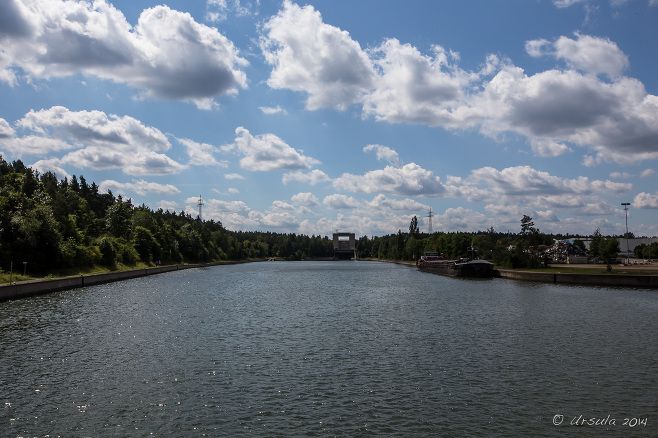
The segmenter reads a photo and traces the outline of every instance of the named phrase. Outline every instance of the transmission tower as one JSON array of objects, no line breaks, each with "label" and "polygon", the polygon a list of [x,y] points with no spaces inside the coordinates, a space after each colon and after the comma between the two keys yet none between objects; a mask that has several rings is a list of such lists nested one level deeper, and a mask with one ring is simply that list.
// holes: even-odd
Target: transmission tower
[{"label": "transmission tower", "polygon": [[431,206],[429,212],[429,213],[427,217],[429,218],[429,230],[428,230],[430,235],[431,235],[433,231],[432,228],[432,220],[433,214]]},{"label": "transmission tower", "polygon": [[199,198],[197,204],[199,212],[199,219],[202,220],[202,208],[204,204],[203,200],[201,196],[201,194]]}]

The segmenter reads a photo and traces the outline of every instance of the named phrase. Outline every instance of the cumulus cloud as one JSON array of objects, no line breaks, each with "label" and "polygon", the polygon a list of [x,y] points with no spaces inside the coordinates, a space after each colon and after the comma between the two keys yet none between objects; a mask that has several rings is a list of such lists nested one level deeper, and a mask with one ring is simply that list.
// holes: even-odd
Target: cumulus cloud
[{"label": "cumulus cloud", "polygon": [[325,197],[322,202],[330,208],[333,209],[351,209],[359,207],[360,203],[352,197],[340,194],[334,194]]},{"label": "cumulus cloud", "polygon": [[491,167],[485,167],[472,171],[471,178],[476,181],[485,183],[495,193],[510,196],[535,196],[545,194],[590,194],[595,192],[622,193],[632,189],[632,184],[608,181],[592,180],[586,177],[579,177],[575,179],[565,179],[552,175],[547,172],[539,171],[528,166],[518,166],[504,169],[500,171]]},{"label": "cumulus cloud", "polygon": [[247,170],[254,171],[288,170],[309,169],[314,165],[320,163],[318,160],[305,156],[299,151],[291,147],[281,139],[273,134],[266,134],[254,136],[244,127],[238,127],[235,132],[237,136],[233,144],[222,146],[222,150],[227,151],[235,151],[239,154],[244,156],[240,161],[241,167]]},{"label": "cumulus cloud", "polygon": [[38,135],[64,140],[77,147],[86,146],[99,146],[106,147],[110,144],[116,149],[126,152],[136,149],[154,151],[167,151],[171,146],[165,135],[156,128],[146,126],[136,119],[126,116],[108,115],[101,111],[73,111],[61,106],[54,107],[37,111],[32,110],[16,123],[17,127],[34,132]]},{"label": "cumulus cloud", "polygon": [[333,107],[341,110],[359,101],[364,92],[371,87],[374,74],[372,63],[359,44],[350,37],[349,33],[324,23],[320,14],[311,6],[300,7],[289,0],[285,0],[281,11],[266,22],[263,28],[264,34],[261,40],[261,47],[268,63],[274,66],[267,83],[273,89],[287,89],[308,93],[306,108],[311,109]]},{"label": "cumulus cloud", "polygon": [[[282,10],[266,24],[262,47],[269,63],[274,67],[268,83],[271,87],[300,91],[308,94],[307,109],[333,107],[342,109],[352,104],[361,104],[363,116],[390,123],[412,123],[449,129],[477,129],[485,135],[498,138],[508,131],[526,137],[533,152],[541,157],[553,157],[573,151],[573,145],[590,149],[583,164],[591,166],[604,162],[624,164],[658,158],[658,97],[648,93],[641,82],[623,75],[629,66],[628,56],[611,40],[577,33],[573,38],[562,36],[551,42],[545,39],[527,41],[525,50],[534,57],[549,56],[565,63],[565,68],[550,70],[528,75],[509,60],[489,54],[479,71],[467,71],[460,68],[458,55],[437,45],[433,46],[431,55],[424,54],[417,48],[394,39],[387,39],[379,46],[365,52],[346,32],[324,23],[321,16],[312,6],[300,7],[286,1]],[[555,4],[566,8],[576,0],[562,0]]]},{"label": "cumulus cloud", "polygon": [[74,149],[58,159],[59,167],[70,165],[81,168],[106,169],[120,168],[126,173],[132,175],[165,175],[179,172],[186,168],[164,154],[171,146],[165,135],[156,128],[150,127],[129,116],[108,115],[101,111],[71,111],[64,107],[58,106],[37,111],[32,110],[14,124],[18,130],[29,133],[21,137],[14,131],[14,137],[0,138],[0,143],[15,155],[42,155]]},{"label": "cumulus cloud", "polygon": [[291,181],[295,181],[307,184],[314,185],[318,184],[318,183],[331,181],[331,178],[324,172],[317,169],[312,170],[312,171],[305,173],[301,171],[288,172],[284,174],[282,180],[283,184],[286,184]]},{"label": "cumulus cloud", "polygon": [[332,182],[334,187],[354,192],[365,193],[374,193],[381,192],[405,196],[418,196],[437,197],[445,194],[445,187],[441,184],[440,179],[431,172],[414,163],[409,163],[399,168],[387,166],[383,169],[370,171],[363,175],[356,175],[345,173]]},{"label": "cumulus cloud", "polygon": [[177,203],[173,201],[162,200],[157,203],[157,207],[158,209],[162,209],[164,211],[175,212],[178,205]]},{"label": "cumulus cloud", "polygon": [[392,165],[398,167],[403,164],[397,152],[389,147],[378,145],[368,145],[363,148],[363,151],[366,152],[375,151],[378,160],[384,160],[388,162]]},{"label": "cumulus cloud", "polygon": [[658,209],[658,192],[653,194],[642,192],[636,195],[632,203],[633,207],[641,209]]},{"label": "cumulus cloud", "polygon": [[48,159],[40,160],[30,165],[31,168],[43,174],[47,172],[53,172],[59,180],[66,178],[71,180],[71,176],[62,166],[62,162],[58,159],[54,158],[52,159]]},{"label": "cumulus cloud", "polygon": [[507,67],[501,71],[485,85],[481,94],[472,97],[471,107],[461,109],[462,120],[480,128],[483,133],[493,136],[505,131],[520,133],[540,147],[548,146],[549,152],[541,155],[555,155],[567,149],[565,142],[590,148],[597,152],[597,160],[587,159],[585,164],[594,165],[601,160],[625,164],[634,161],[658,158],[655,145],[658,140],[658,97],[648,94],[640,82],[630,78],[622,78],[612,83],[606,83],[593,76],[582,74],[572,70],[564,71],[552,70],[528,76],[519,68]]},{"label": "cumulus cloud", "polygon": [[150,193],[159,194],[175,194],[180,193],[180,190],[176,187],[170,184],[163,184],[144,181],[146,180],[139,180],[128,183],[123,183],[113,180],[106,180],[100,183],[99,188],[100,192],[105,192],[109,190],[119,193],[133,192],[142,196]]},{"label": "cumulus cloud", "polygon": [[315,206],[319,204],[319,199],[313,194],[309,192],[300,192],[290,198],[295,204],[308,207]]},{"label": "cumulus cloud", "polygon": [[10,139],[14,137],[15,133],[15,131],[4,118],[0,118],[0,140],[5,139]]},{"label": "cumulus cloud", "polygon": [[232,180],[237,179],[242,180],[246,179],[242,175],[235,173],[224,174],[225,179]]},{"label": "cumulus cloud", "polygon": [[439,46],[433,46],[433,57],[424,55],[416,48],[408,44],[403,44],[395,39],[390,39],[371,52],[380,72],[375,81],[375,88],[365,96],[363,109],[364,115],[373,116],[378,120],[396,123],[415,123],[436,126],[450,123],[450,107],[456,105],[463,96],[465,87],[478,76],[469,74],[449,62],[455,56]]},{"label": "cumulus cloud", "polygon": [[176,139],[185,147],[190,158],[189,165],[211,166],[212,165],[224,167],[227,167],[228,163],[217,161],[213,154],[219,150],[215,146],[204,143],[199,143],[189,139]]},{"label": "cumulus cloud", "polygon": [[410,212],[419,211],[425,211],[429,210],[429,206],[418,202],[410,198],[406,198],[402,200],[388,198],[382,194],[377,194],[371,201],[367,202],[367,206],[374,209],[385,209],[397,211],[406,211]]},{"label": "cumulus cloud", "polygon": [[550,55],[556,58],[565,60],[571,67],[595,74],[605,74],[612,78],[619,78],[629,66],[628,58],[624,53],[615,43],[608,39],[583,35],[576,33],[576,40],[562,36],[553,44],[544,39],[526,42],[526,50],[531,56],[538,57],[544,55]]},{"label": "cumulus cloud", "polygon": [[233,43],[217,30],[194,21],[190,14],[173,10],[166,6],[158,6],[144,10],[134,28],[127,21],[122,13],[104,0],[85,2],[70,0],[7,0],[0,5],[0,40],[5,58],[0,64],[6,73],[0,77],[6,80],[15,78],[14,69],[18,69],[31,77],[48,79],[54,77],[70,76],[81,73],[115,81],[142,90],[142,97],[191,101],[200,108],[209,109],[215,105],[213,98],[220,95],[236,93],[238,88],[247,86],[246,75],[240,68],[247,65],[247,61],[240,57]]}]

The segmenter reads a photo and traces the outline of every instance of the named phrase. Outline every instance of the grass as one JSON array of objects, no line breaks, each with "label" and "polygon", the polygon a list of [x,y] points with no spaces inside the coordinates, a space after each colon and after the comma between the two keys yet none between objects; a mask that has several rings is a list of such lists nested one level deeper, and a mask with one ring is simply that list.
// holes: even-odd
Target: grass
[{"label": "grass", "polygon": [[105,266],[97,265],[90,267],[81,267],[61,269],[49,271],[47,274],[38,276],[24,275],[14,272],[12,277],[9,272],[1,271],[0,269],[0,284],[9,284],[11,276],[11,281],[15,282],[41,280],[49,280],[55,278],[60,278],[72,276],[101,274],[126,270],[144,269],[155,266],[140,262],[133,265],[129,265],[117,264],[113,269]]}]

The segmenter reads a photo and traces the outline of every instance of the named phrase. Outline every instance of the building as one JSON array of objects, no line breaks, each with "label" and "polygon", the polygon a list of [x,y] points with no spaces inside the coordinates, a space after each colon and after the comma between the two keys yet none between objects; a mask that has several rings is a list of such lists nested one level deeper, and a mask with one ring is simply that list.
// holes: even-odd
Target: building
[{"label": "building", "polygon": [[349,259],[356,258],[356,244],[355,233],[333,233],[334,253],[334,258],[343,259]]}]

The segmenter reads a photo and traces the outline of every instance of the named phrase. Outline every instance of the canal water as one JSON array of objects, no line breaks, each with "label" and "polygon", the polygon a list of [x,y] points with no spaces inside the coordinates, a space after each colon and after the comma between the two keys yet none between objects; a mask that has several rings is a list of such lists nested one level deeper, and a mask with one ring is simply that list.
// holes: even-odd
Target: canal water
[{"label": "canal water", "polygon": [[272,262],[193,269],[13,301],[0,303],[0,437],[203,436],[291,437],[296,436],[651,436],[658,436],[658,295],[657,291],[556,285],[505,280],[464,280],[421,273],[407,266],[369,262]]}]

